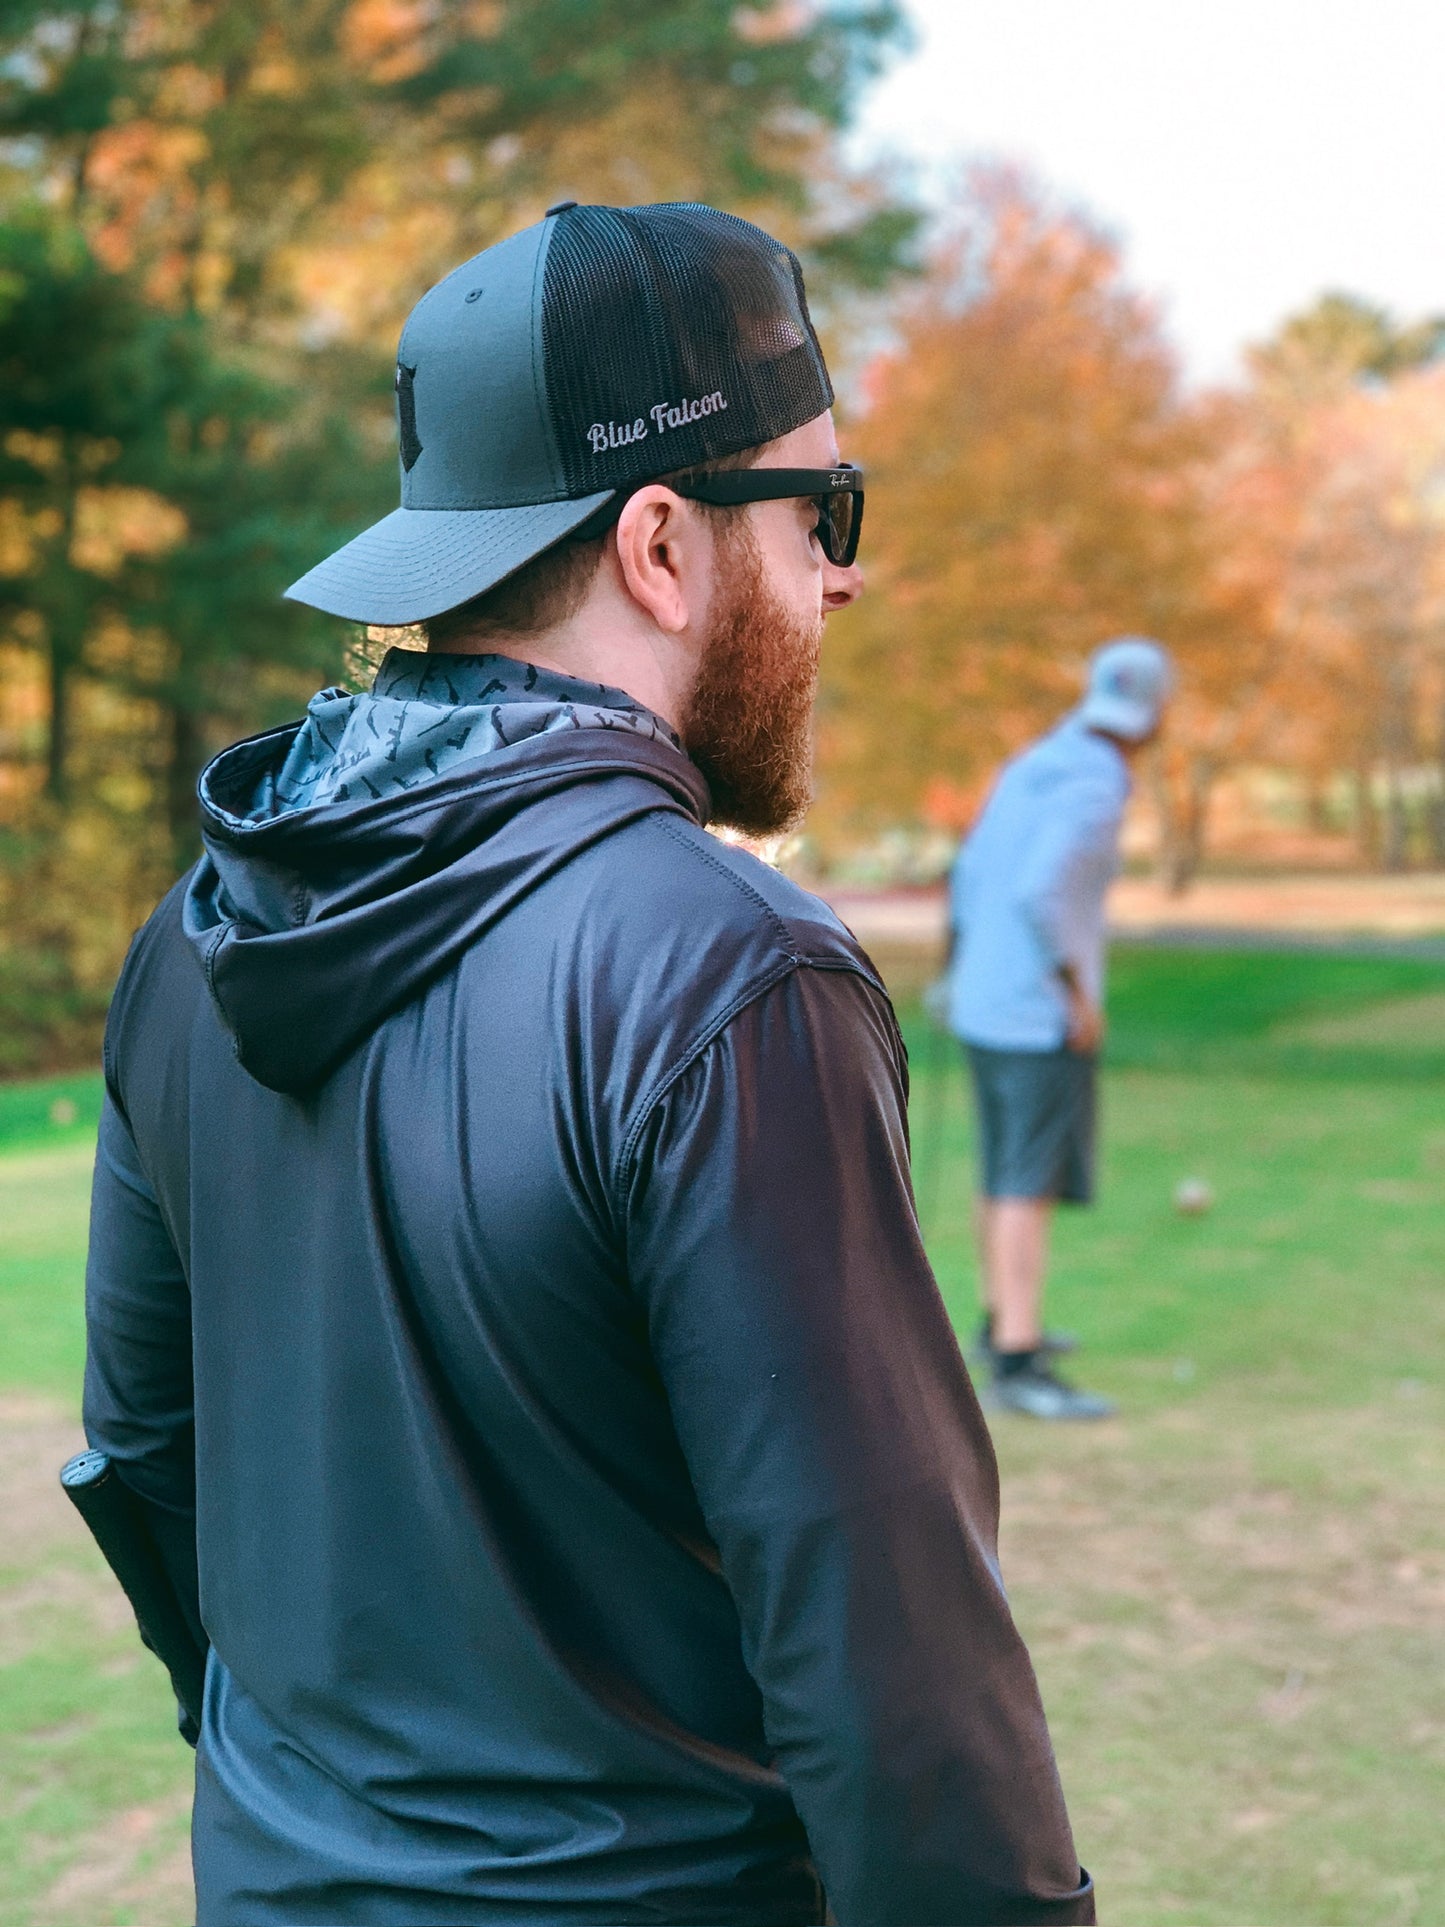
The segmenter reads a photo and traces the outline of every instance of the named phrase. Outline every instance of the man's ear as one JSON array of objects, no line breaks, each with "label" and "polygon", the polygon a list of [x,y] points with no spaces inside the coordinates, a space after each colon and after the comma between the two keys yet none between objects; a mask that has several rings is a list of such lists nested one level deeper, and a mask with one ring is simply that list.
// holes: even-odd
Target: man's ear
[{"label": "man's ear", "polygon": [[684,500],[662,485],[652,485],[634,492],[624,507],[616,527],[616,548],[623,581],[630,596],[665,633],[679,634],[702,618],[710,583],[711,552],[703,522]]}]

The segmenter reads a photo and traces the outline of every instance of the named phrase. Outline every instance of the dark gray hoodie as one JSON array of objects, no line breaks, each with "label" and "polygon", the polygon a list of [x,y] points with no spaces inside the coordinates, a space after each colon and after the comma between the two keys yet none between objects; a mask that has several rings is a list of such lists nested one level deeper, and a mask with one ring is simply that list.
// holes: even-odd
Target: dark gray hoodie
[{"label": "dark gray hoodie", "polygon": [[902,1043],[870,962],[823,904],[705,831],[706,785],[665,727],[626,697],[505,663],[397,654],[364,698],[323,691],[305,721],[228,750],[202,778],[207,854],[136,938],[111,1011],[88,1286],[87,1432],[173,1528],[194,1516],[200,1615],[211,1645],[194,1814],[199,1927],[302,1927],[302,1923],[817,1923],[827,1896],[842,1927],[1091,1920],[1034,1683],[998,1578],[993,1454],[919,1240],[908,1178]]}]

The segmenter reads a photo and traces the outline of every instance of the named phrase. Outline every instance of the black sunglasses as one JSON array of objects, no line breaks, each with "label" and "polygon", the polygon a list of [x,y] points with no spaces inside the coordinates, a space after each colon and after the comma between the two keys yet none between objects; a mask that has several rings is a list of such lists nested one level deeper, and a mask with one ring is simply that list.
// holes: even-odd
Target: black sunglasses
[{"label": "black sunglasses", "polygon": [[864,508],[863,471],[846,462],[830,469],[774,468],[765,467],[678,476],[664,483],[680,496],[719,506],[736,506],[770,500],[812,497],[818,501],[820,511],[816,532],[826,558],[837,567],[849,567],[856,560]]}]

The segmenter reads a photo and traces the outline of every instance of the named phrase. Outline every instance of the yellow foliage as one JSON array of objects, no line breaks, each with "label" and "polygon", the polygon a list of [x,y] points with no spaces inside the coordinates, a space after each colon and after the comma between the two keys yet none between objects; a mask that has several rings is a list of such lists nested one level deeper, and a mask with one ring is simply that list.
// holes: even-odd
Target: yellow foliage
[{"label": "yellow foliage", "polygon": [[427,0],[357,0],[346,16],[341,35],[341,46],[349,59],[368,69],[373,80],[384,85],[405,78],[418,71],[424,63],[424,33],[432,9]]},{"label": "yellow foliage", "polygon": [[29,521],[20,503],[13,498],[0,496],[0,578],[24,576],[33,564],[33,544]]},{"label": "yellow foliage", "polygon": [[58,476],[63,469],[65,461],[64,439],[58,431],[39,433],[21,429],[12,429],[4,438],[4,451],[14,458],[25,462],[38,473],[52,477]]},{"label": "yellow foliage", "polygon": [[129,555],[160,555],[180,543],[186,535],[186,519],[177,507],[152,491],[138,488],[87,488],[78,490],[70,557],[75,566],[102,577],[114,574]]}]

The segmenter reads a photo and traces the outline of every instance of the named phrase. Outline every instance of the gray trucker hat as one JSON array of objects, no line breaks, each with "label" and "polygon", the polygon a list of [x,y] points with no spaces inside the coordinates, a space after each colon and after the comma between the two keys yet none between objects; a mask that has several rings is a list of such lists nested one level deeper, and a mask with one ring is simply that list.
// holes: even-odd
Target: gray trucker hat
[{"label": "gray trucker hat", "polygon": [[765,443],[815,418],[832,404],[833,392],[807,308],[799,262],[788,248],[740,218],[702,205],[679,203],[619,208],[563,202],[537,224],[483,251],[432,288],[410,313],[401,335],[396,374],[402,505],[293,583],[285,595],[350,620],[387,627],[423,621],[475,598],[587,522],[621,493],[651,478]]}]

